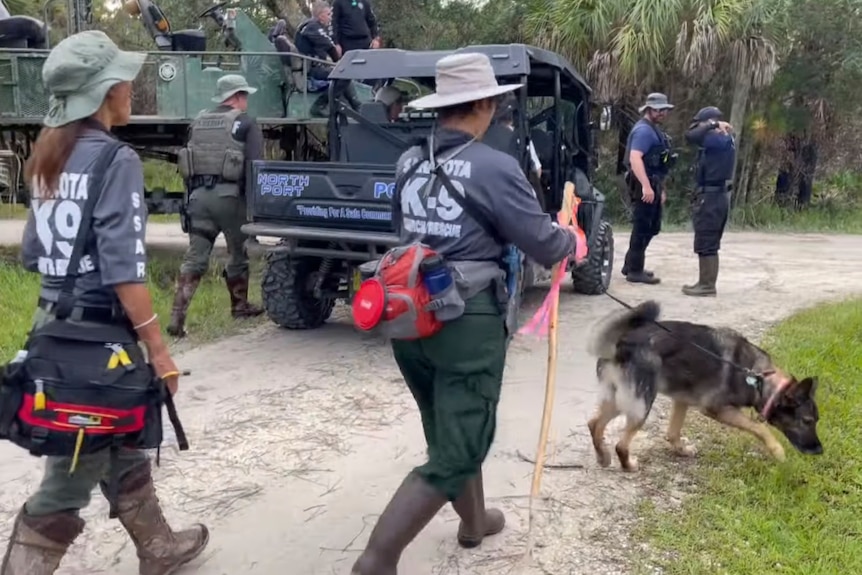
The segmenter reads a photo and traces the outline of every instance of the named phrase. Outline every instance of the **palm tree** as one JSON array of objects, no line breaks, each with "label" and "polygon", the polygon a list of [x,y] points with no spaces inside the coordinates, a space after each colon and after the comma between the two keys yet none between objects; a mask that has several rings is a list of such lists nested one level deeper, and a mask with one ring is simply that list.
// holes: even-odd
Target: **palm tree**
[{"label": "palm tree", "polygon": [[585,69],[599,101],[618,102],[642,95],[650,86],[673,85],[676,80],[683,80],[688,88],[707,86],[730,88],[733,92],[730,119],[740,136],[752,90],[758,90],[771,83],[777,70],[775,41],[764,33],[769,23],[784,6],[786,0],[665,0],[659,10],[654,0],[529,0],[526,22],[527,33],[533,41],[564,54],[580,68]]}]

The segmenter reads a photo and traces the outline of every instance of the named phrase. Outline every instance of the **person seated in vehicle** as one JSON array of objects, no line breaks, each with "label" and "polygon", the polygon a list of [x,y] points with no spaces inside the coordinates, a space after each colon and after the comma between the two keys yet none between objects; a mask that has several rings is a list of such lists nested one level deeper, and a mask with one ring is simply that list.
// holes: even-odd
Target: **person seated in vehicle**
[{"label": "person seated in vehicle", "polygon": [[[310,63],[308,70],[309,86],[310,91],[317,91],[312,89],[316,83],[318,90],[329,86],[329,75],[331,67],[324,63],[328,57],[333,62],[337,62],[341,56],[341,52],[334,42],[329,32],[332,15],[332,10],[328,2],[319,0],[312,5],[312,16],[301,23],[298,28],[295,38],[295,44],[299,53],[316,59]],[[354,110],[359,110],[360,103],[351,82],[336,82],[335,93],[336,99],[343,96]],[[324,91],[312,106],[311,111],[312,116],[321,116],[329,101],[328,91]]]},{"label": "person seated in vehicle", "polygon": [[[519,139],[515,133],[514,122],[514,114],[517,107],[517,99],[511,92],[501,97],[491,125],[483,138],[483,143],[495,149],[509,154],[518,159]],[[544,208],[541,180],[542,166],[531,139],[527,138],[527,147],[530,157],[530,168],[527,175],[537,197]]]},{"label": "person seated in vehicle", "polygon": [[375,101],[385,104],[387,116],[390,122],[396,122],[403,110],[406,99],[406,95],[402,91],[392,85],[382,87],[375,95]]},{"label": "person seated in vehicle", "polygon": [[17,48],[47,49],[47,45],[44,22],[28,16],[13,16],[4,3],[0,0],[0,47]]}]

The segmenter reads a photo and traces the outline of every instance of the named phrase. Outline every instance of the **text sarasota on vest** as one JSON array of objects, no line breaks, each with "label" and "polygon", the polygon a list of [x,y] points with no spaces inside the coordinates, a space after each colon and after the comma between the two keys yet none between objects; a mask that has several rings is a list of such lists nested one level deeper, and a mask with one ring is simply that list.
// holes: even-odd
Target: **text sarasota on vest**
[{"label": "text sarasota on vest", "polygon": [[[40,256],[38,260],[38,269],[41,274],[48,276],[65,276],[75,240],[81,222],[83,207],[88,198],[89,178],[88,173],[78,173],[62,172],[58,181],[58,188],[53,199],[47,200],[36,199],[40,194],[35,194],[31,204],[36,225],[36,232],[47,256]],[[93,272],[96,268],[89,254],[84,254],[80,260],[78,274]],[[134,257],[146,254],[143,237],[136,237]],[[146,263],[142,260],[136,263],[136,275],[140,280],[146,277]],[[141,235],[144,223],[139,215],[134,215],[132,224],[136,233]],[[131,201],[135,209],[139,209],[142,201],[140,192],[132,192]],[[37,184],[36,189],[42,188]]]}]

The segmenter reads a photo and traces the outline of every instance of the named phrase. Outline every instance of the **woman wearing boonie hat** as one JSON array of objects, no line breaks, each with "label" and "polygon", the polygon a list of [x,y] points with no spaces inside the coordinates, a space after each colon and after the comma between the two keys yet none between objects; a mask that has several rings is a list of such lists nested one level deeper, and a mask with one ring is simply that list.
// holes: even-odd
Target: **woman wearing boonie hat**
[{"label": "woman wearing boonie hat", "polygon": [[[447,320],[439,332],[422,340],[392,340],[394,357],[420,411],[429,459],[408,474],[377,521],[365,549],[352,568],[353,575],[395,575],[401,553],[448,501],[461,519],[456,538],[462,547],[477,547],[485,537],[499,533],[506,523],[502,511],[485,507],[482,467],[494,437],[506,353],[505,284],[502,260],[506,243],[513,243],[538,263],[551,266],[575,251],[575,233],[555,225],[541,207],[516,158],[481,143],[495,113],[497,98],[522,86],[498,84],[489,58],[482,53],[461,53],[440,58],[436,66],[436,92],[409,103],[409,107],[436,110],[438,124],[425,144],[411,148],[398,160],[393,222],[400,226],[402,243],[423,242],[445,259],[457,289],[460,312]],[[444,165],[453,193],[431,174],[435,166]]]},{"label": "woman wearing boonie hat", "polygon": [[[94,165],[115,140],[110,131],[113,127],[128,124],[131,113],[131,85],[146,59],[146,54],[121,51],[102,31],[86,31],[68,37],[53,48],[43,65],[43,82],[50,95],[50,108],[24,173],[33,197],[22,243],[22,258],[27,269],[41,273],[42,285],[34,326],[38,328],[52,320],[87,196],[89,183],[95,178]],[[111,467],[108,452],[81,455],[70,475],[70,457],[48,457],[42,483],[19,511],[0,571],[1,575],[47,575],[55,572],[68,548],[85,527],[78,512],[89,504],[92,492],[98,484],[105,493],[111,471],[118,480],[117,510],[120,521],[137,548],[141,575],[168,575],[201,553],[209,541],[208,529],[201,524],[184,531],[173,531],[164,519],[154,488],[149,459],[144,451],[123,449],[118,454],[119,469]],[[83,319],[75,322],[83,331],[95,323],[123,322],[146,347],[148,360],[173,394],[178,388],[178,371],[163,340],[146,281],[146,212],[142,164],[137,154],[127,146],[121,147],[103,174],[102,193],[93,212],[91,233],[96,237],[85,251],[75,282],[75,309]]]}]

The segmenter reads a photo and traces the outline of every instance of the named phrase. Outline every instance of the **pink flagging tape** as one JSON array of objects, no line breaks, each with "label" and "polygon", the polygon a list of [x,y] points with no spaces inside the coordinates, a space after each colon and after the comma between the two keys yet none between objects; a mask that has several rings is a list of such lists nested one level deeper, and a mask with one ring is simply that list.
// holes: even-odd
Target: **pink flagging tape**
[{"label": "pink flagging tape", "polygon": [[[553,278],[549,292],[542,305],[533,316],[517,333],[521,335],[533,334],[544,338],[549,332],[550,313],[553,303],[559,296],[569,257],[567,256],[559,265],[556,276]],[[588,256],[588,246],[585,234],[577,224],[577,212],[578,202],[576,201],[573,210],[573,227],[576,233],[576,243],[575,260],[577,264],[581,262]]]}]

